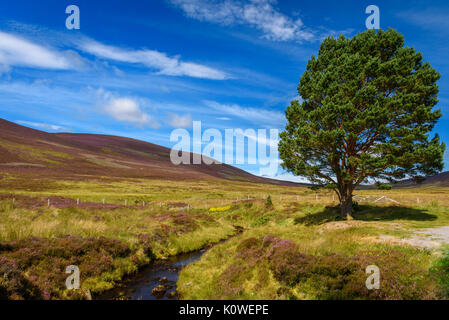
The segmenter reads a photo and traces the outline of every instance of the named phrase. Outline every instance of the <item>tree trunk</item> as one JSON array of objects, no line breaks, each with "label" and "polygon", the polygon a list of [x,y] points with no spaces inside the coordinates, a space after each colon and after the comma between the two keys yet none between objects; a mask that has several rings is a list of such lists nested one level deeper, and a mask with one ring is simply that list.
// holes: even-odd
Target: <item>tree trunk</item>
[{"label": "tree trunk", "polygon": [[352,194],[349,194],[347,191],[347,193],[342,195],[341,200],[340,206],[341,212],[341,216],[343,219],[347,219],[348,217],[352,217]]}]

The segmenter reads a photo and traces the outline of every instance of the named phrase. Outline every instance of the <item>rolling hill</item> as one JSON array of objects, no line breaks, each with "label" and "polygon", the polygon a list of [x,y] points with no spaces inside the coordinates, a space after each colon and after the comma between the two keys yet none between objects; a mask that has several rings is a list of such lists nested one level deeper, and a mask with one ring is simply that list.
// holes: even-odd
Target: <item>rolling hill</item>
[{"label": "rolling hill", "polygon": [[420,184],[418,184],[412,180],[408,179],[400,182],[394,185],[395,188],[399,188],[416,187],[420,186],[425,187],[449,187],[449,171],[446,171],[433,176],[428,177]]},{"label": "rolling hill", "polygon": [[49,133],[22,126],[0,118],[0,173],[7,173],[24,176],[30,175],[35,176],[69,179],[79,179],[86,176],[100,177],[166,179],[171,180],[193,180],[214,178],[241,181],[277,184],[284,185],[295,185],[296,184],[258,177],[226,164],[200,165],[173,165],[170,160],[170,149],[150,143],[129,138],[105,135],[65,133]]},{"label": "rolling hill", "polygon": [[[255,176],[245,171],[226,164],[200,165],[173,165],[170,160],[170,149],[150,143],[129,138],[106,135],[66,133],[49,133],[20,125],[0,118],[0,174],[8,173],[24,177],[38,177],[68,179],[78,179],[90,177],[101,178],[139,178],[177,180],[225,179],[232,181],[241,181],[282,185],[308,186],[309,185],[276,180]],[[449,187],[449,172],[444,172],[428,178],[420,186]],[[395,188],[419,186],[410,180],[405,180],[395,185]]]}]

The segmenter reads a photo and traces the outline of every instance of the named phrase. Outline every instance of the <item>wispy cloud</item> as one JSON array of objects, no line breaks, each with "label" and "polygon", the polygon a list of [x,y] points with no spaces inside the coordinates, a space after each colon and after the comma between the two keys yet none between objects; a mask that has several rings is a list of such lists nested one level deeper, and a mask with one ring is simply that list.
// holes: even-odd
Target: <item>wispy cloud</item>
[{"label": "wispy cloud", "polygon": [[241,118],[254,123],[261,124],[268,126],[280,126],[284,125],[285,121],[285,117],[282,112],[250,107],[243,107],[236,104],[222,104],[217,102],[211,101],[203,101],[206,105],[224,114],[231,115],[235,117]]},{"label": "wispy cloud", "polygon": [[44,47],[43,45],[35,43],[19,36],[13,34],[2,32],[0,30],[0,63],[1,69],[6,70],[10,66],[33,67],[31,68],[62,70],[73,69],[79,66],[79,61],[74,61],[75,55],[73,51],[60,52],[54,49]]},{"label": "wispy cloud", "polygon": [[252,0],[248,2],[244,2],[233,0],[220,1],[198,0],[169,0],[174,6],[181,9],[188,17],[202,21],[217,23],[223,25],[247,25],[257,29],[263,33],[263,37],[270,40],[279,41],[293,40],[300,41],[307,41],[312,40],[316,37],[312,32],[305,27],[301,19],[294,19],[282,13],[275,7],[276,1],[270,0]]},{"label": "wispy cloud", "polygon": [[57,125],[50,124],[44,123],[31,122],[27,121],[18,120],[14,122],[16,122],[19,124],[36,128],[49,131],[68,132],[72,131],[72,129]]},{"label": "wispy cloud", "polygon": [[173,113],[168,113],[169,119],[168,123],[171,127],[176,128],[191,128],[192,126],[192,118],[190,114],[187,114],[183,116],[178,115]]},{"label": "wispy cloud", "polygon": [[429,8],[413,9],[407,10],[399,12],[397,16],[405,21],[426,29],[438,30],[438,32],[445,32],[446,34],[449,27],[449,19],[447,18],[449,14],[449,10],[448,9],[432,7],[427,7]]},{"label": "wispy cloud", "polygon": [[200,78],[216,80],[223,80],[229,77],[225,72],[203,65],[195,63],[181,61],[179,56],[170,57],[166,54],[155,50],[130,50],[103,44],[93,40],[89,39],[80,42],[79,45],[80,49],[88,53],[96,56],[102,58],[116,61],[143,65],[151,69],[158,70],[158,74],[173,76],[187,76],[196,78]]}]

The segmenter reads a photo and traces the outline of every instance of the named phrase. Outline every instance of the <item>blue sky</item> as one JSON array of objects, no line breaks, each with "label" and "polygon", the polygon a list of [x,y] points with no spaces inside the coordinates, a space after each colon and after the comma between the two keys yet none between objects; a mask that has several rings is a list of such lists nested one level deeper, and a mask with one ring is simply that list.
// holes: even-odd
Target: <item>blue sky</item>
[{"label": "blue sky", "polygon": [[[55,0],[29,1],[17,0],[0,2],[0,117],[50,132],[70,131],[74,132],[110,134],[131,137],[170,147],[175,144],[169,140],[172,130],[183,127],[190,130],[192,121],[202,121],[203,128],[239,128],[246,129],[277,128],[282,130],[285,125],[283,112],[291,100],[297,98],[296,86],[308,60],[319,48],[320,40],[330,35],[344,34],[348,37],[365,30],[365,8],[373,3],[380,8],[382,29],[393,27],[406,36],[406,45],[415,47],[441,73],[439,105],[444,114],[435,130],[449,144],[449,5],[446,1],[277,1],[266,0],[244,1],[167,0],[163,1],[72,1]],[[80,8],[81,30],[67,30],[65,7],[73,4]],[[238,165],[242,169],[258,174],[258,165]],[[445,155],[445,170],[449,170],[449,156]],[[280,171],[279,178],[289,178]]]}]

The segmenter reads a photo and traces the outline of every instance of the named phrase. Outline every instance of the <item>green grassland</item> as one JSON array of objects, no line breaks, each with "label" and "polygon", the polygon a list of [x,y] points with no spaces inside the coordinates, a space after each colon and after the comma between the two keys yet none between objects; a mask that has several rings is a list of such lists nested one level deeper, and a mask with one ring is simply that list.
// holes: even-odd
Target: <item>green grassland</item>
[{"label": "green grassland", "polygon": [[[41,298],[48,299],[81,299],[98,294],[115,286],[125,276],[154,260],[200,249],[229,238],[226,242],[214,246],[198,261],[182,270],[177,290],[184,299],[439,299],[447,297],[447,258],[443,248],[422,248],[392,240],[411,237],[417,229],[449,225],[449,190],[443,188],[397,189],[389,191],[365,190],[356,191],[359,195],[386,196],[398,202],[359,203],[351,221],[339,221],[336,198],[328,191],[315,192],[306,188],[227,181],[216,179],[208,181],[171,181],[140,179],[105,179],[63,180],[27,179],[4,175],[0,181],[0,194],[9,194],[0,201],[0,272],[6,272],[11,276],[0,280],[0,294],[11,299]],[[29,196],[44,200],[52,195],[85,201],[120,205],[113,209],[99,207],[85,208],[75,206],[63,208],[42,206],[30,208],[20,196]],[[364,269],[368,263],[378,265],[386,285],[376,292],[366,290],[364,283],[367,276]],[[76,293],[65,290],[65,266],[79,264],[82,276],[82,290]],[[271,196],[273,205],[266,205],[267,194]],[[235,236],[236,228],[245,230]]]},{"label": "green grassland", "polygon": [[[397,238],[406,238],[412,235],[415,228],[444,225],[449,222],[449,208],[430,206],[415,208],[365,206],[355,215],[357,220],[347,221],[338,221],[338,213],[318,204],[292,204],[293,210],[286,208],[275,213],[269,213],[270,219],[225,243],[210,250],[201,260],[190,265],[182,271],[177,287],[184,299],[383,299],[434,299],[446,297],[447,291],[438,285],[442,276],[433,267],[441,261],[444,250],[438,249],[419,248],[404,244],[399,244],[389,240],[381,241],[381,235]],[[363,288],[366,277],[364,268],[371,264],[379,266],[382,276],[387,280],[381,290],[383,295],[373,296]],[[295,270],[295,264],[302,259],[289,260],[295,253],[309,257],[324,257],[325,261],[303,262],[311,270]],[[285,242],[285,248],[279,246],[278,250],[285,249],[284,256],[272,255],[273,246],[263,244],[267,236]],[[357,262],[357,258],[367,256],[369,262],[357,266],[357,270],[346,269],[348,264]],[[411,216],[410,211],[419,215],[415,221]],[[327,270],[325,258],[329,258]],[[350,278],[357,273],[357,278]],[[253,245],[248,248],[245,243]]]}]

